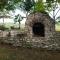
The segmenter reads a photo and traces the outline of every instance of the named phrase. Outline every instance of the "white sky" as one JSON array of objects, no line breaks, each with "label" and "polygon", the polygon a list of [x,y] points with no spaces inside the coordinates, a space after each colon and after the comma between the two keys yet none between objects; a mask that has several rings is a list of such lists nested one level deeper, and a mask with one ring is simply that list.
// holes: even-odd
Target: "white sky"
[{"label": "white sky", "polygon": [[[56,18],[60,16],[60,10],[59,9],[60,9],[60,5],[58,5],[58,8],[55,10],[55,14],[56,16],[55,17]],[[53,11],[50,12],[51,14],[49,14],[53,18]],[[59,13],[58,10],[59,10]],[[57,13],[57,16],[56,13]],[[57,13],[58,12],[58,13]],[[52,15],[51,15],[52,14]]]},{"label": "white sky", "polygon": [[[56,16],[55,17],[56,18],[60,16],[60,11],[57,13],[58,10],[60,8],[56,9],[55,14]],[[53,11],[50,12],[51,14],[49,14],[53,18]],[[56,13],[57,13],[57,16]],[[51,15],[52,14],[52,15]]]}]

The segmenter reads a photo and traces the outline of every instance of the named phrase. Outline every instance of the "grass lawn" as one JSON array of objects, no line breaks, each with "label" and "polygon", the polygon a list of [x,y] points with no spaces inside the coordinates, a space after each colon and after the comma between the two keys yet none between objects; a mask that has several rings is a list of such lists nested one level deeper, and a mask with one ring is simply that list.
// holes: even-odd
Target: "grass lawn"
[{"label": "grass lawn", "polygon": [[60,25],[56,24],[55,26],[55,30],[58,31],[60,31]]},{"label": "grass lawn", "polygon": [[60,24],[56,24],[55,26],[55,30],[58,31],[60,31]]},{"label": "grass lawn", "polygon": [[0,60],[60,60],[60,52],[56,51],[48,51],[45,49],[46,50],[39,48],[24,48],[18,47],[18,48],[5,45],[0,45]]}]

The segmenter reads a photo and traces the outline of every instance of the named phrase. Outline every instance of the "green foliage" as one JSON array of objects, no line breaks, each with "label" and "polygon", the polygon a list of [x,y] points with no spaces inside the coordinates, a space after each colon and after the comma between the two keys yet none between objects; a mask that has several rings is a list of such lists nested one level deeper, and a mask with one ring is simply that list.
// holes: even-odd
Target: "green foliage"
[{"label": "green foliage", "polygon": [[0,0],[0,10],[3,11],[4,9],[9,10],[14,10],[16,7],[16,3],[17,5],[20,1],[21,3],[21,0]]},{"label": "green foliage", "polygon": [[53,3],[56,1],[52,0],[46,0],[45,6],[45,10],[50,11],[54,10],[52,9],[53,7]]},{"label": "green foliage", "polygon": [[8,2],[7,1],[9,0],[0,0],[0,10],[4,10],[2,9],[6,7],[4,6],[6,6]]},{"label": "green foliage", "polygon": [[13,26],[11,26],[11,29],[15,29],[15,27]]},{"label": "green foliage", "polygon": [[34,4],[34,0],[26,0],[24,1],[23,2],[22,9],[26,11],[30,11]]},{"label": "green foliage", "polygon": [[60,0],[56,0],[58,1],[59,4],[60,2]]},{"label": "green foliage", "polygon": [[53,5],[51,4],[56,3],[58,3],[56,2],[60,3],[60,0],[46,0],[47,6],[48,7],[52,7]]},{"label": "green foliage", "polygon": [[17,4],[22,1],[20,0],[10,0],[7,2],[9,2],[5,8],[5,9],[10,10],[14,10],[15,9]]},{"label": "green foliage", "polygon": [[44,12],[45,11],[45,7],[43,3],[44,2],[39,1],[35,3],[35,9],[34,7],[35,12]]},{"label": "green foliage", "polygon": [[10,29],[4,26],[5,25],[0,25],[0,30],[4,30],[2,31],[6,30],[8,30]]},{"label": "green foliage", "polygon": [[54,2],[54,0],[47,0],[45,1],[49,3],[50,2]]},{"label": "green foliage", "polygon": [[10,6],[9,4],[4,8],[9,11],[10,10],[14,10],[15,8],[16,7],[11,4]]}]

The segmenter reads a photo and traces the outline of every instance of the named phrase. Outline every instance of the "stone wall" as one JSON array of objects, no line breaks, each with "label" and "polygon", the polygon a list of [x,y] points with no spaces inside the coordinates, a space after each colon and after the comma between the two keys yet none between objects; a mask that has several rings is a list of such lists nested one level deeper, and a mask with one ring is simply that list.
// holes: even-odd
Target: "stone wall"
[{"label": "stone wall", "polygon": [[[58,33],[59,32],[55,32],[55,24],[54,20],[49,17],[48,15],[41,13],[37,13],[33,14],[30,14],[27,18],[25,28],[25,34],[21,33],[16,34],[12,36],[7,37],[9,36],[4,37],[0,37],[0,43],[4,44],[3,43],[9,44],[13,46],[17,46],[28,47],[37,47],[46,48],[50,50],[51,49],[60,49],[60,32]],[[45,36],[44,37],[38,36],[40,37],[36,36],[33,36],[32,28],[34,24],[34,23],[38,22],[39,22],[43,24],[45,29],[44,33],[45,31]],[[42,33],[43,33],[43,32],[42,31]]]},{"label": "stone wall", "polygon": [[54,50],[52,49],[56,50],[56,49],[60,50],[60,32],[56,32],[53,38],[52,36],[50,40],[45,40],[42,38],[38,38],[38,41],[36,37],[34,39],[33,37],[31,38],[26,36],[24,37],[15,37],[17,36],[13,37],[2,37],[4,38],[0,37],[0,43],[4,44],[6,44],[4,43],[9,44],[13,46],[17,46],[24,47],[30,47],[28,48],[32,47],[36,48],[37,47],[41,48],[45,48],[49,50]]}]

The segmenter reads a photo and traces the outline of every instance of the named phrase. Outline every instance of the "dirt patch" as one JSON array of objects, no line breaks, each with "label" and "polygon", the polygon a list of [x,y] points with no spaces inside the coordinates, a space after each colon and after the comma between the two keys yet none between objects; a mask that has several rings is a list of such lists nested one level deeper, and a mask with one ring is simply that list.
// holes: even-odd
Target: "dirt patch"
[{"label": "dirt patch", "polygon": [[3,60],[14,60],[12,59],[17,60],[60,60],[60,51],[50,51],[52,50],[49,51],[45,49],[39,48],[28,48],[14,47],[5,45],[1,45],[0,43],[0,59]]}]

